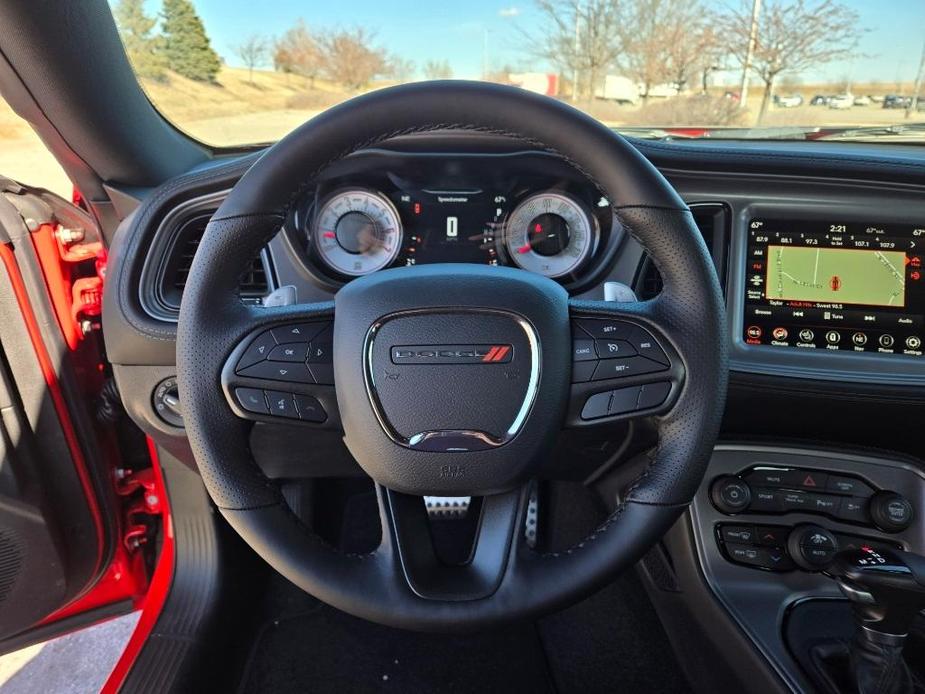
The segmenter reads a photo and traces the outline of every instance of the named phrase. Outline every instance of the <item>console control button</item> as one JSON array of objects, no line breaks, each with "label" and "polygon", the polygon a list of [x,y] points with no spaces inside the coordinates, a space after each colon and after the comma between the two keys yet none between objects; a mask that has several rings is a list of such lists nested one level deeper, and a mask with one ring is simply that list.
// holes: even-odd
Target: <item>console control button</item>
[{"label": "console control button", "polygon": [[788,547],[789,553],[799,567],[811,571],[815,571],[825,568],[833,559],[839,548],[837,539],[831,532],[821,526],[810,524],[795,526],[788,539]]},{"label": "console control button", "polygon": [[296,394],[294,397],[299,417],[302,421],[317,423],[323,423],[327,418],[327,414],[319,400],[313,396]]},{"label": "console control button", "polygon": [[782,487],[795,485],[797,477],[796,471],[790,469],[768,468],[757,468],[748,472],[745,478],[750,484],[754,484],[760,486],[778,486]]},{"label": "console control button", "polygon": [[768,548],[728,543],[725,548],[728,558],[735,563],[777,571],[785,571],[793,569],[793,562],[782,548]]},{"label": "console control button", "polygon": [[869,521],[867,510],[868,499],[855,497],[845,497],[840,500],[839,507],[835,514],[836,517],[843,521],[866,523]]},{"label": "console control button", "polygon": [[292,419],[299,419],[299,415],[295,405],[294,398],[292,394],[276,391],[266,391],[267,398],[269,405],[269,411],[272,416],[277,416]]},{"label": "console control button", "polygon": [[297,363],[305,361],[306,355],[308,348],[308,343],[289,343],[277,346],[271,350],[267,358],[268,361],[277,362],[293,362]]},{"label": "console control button", "polygon": [[573,339],[573,345],[572,356],[573,362],[581,362],[596,359],[594,341],[590,339]]},{"label": "console control button", "polygon": [[862,481],[852,477],[833,475],[829,475],[826,487],[826,491],[842,494],[847,494],[857,497],[867,497],[873,495],[874,489]]},{"label": "console control button", "polygon": [[239,371],[252,365],[265,360],[277,344],[272,335],[268,330],[255,338],[248,347],[238,361],[236,365],[236,371]]},{"label": "console control button", "polygon": [[875,494],[870,500],[869,510],[871,518],[877,527],[886,532],[898,532],[904,530],[911,524],[914,515],[911,503],[905,497],[895,492],[883,491]]},{"label": "console control button", "polygon": [[751,500],[751,490],[745,482],[735,477],[721,477],[714,482],[711,490],[711,494],[714,505],[723,513],[737,513],[743,511],[748,507]]},{"label": "console control button", "polygon": [[757,488],[753,495],[753,499],[750,510],[757,512],[768,512],[775,513],[783,510],[783,492],[774,489],[764,488]]},{"label": "console control button", "polygon": [[235,389],[235,395],[241,407],[246,411],[258,414],[269,414],[269,410],[266,398],[263,390],[259,389],[239,387]]},{"label": "console control button", "polygon": [[748,525],[724,525],[720,527],[721,537],[724,542],[746,544],[754,544],[755,540],[755,527]]},{"label": "console control button", "polygon": [[756,540],[758,544],[766,546],[782,547],[786,545],[790,530],[789,528],[780,526],[756,526]]}]

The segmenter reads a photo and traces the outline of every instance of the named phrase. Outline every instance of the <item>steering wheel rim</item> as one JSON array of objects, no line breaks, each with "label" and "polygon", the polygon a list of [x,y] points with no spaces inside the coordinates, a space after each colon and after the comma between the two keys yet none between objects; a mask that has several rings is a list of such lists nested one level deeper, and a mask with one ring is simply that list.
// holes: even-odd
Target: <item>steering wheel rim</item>
[{"label": "steering wheel rim", "polygon": [[[177,340],[178,379],[189,439],[208,492],[224,517],[249,545],[283,575],[319,599],[358,616],[392,626],[441,631],[474,629],[552,611],[593,592],[641,557],[678,518],[697,490],[717,435],[725,397],[727,373],[725,310],[716,272],[689,210],[657,170],[620,136],[567,105],[518,89],[473,82],[451,81],[400,86],[361,96],[323,113],[271,147],[239,181],[210,221],[193,262],[182,301]],[[517,270],[450,266],[389,271],[399,290],[408,283],[450,291],[438,275],[464,279],[475,289],[488,282],[508,282],[511,288],[538,292],[558,323],[543,329],[546,360],[565,345],[556,334],[574,315],[627,319],[657,335],[682,371],[670,410],[655,418],[658,440],[642,473],[625,490],[612,516],[581,542],[563,552],[544,554],[528,550],[519,531],[525,512],[524,469],[515,470],[495,489],[486,479],[474,491],[488,494],[483,511],[483,531],[470,566],[444,580],[420,555],[421,506],[410,502],[404,490],[377,485],[382,529],[381,546],[366,555],[343,554],[328,546],[291,512],[275,482],[265,477],[248,449],[249,423],[235,415],[221,377],[230,357],[250,332],[287,322],[334,317],[335,340],[355,340],[339,327],[341,305],[356,307],[349,299],[380,279],[357,279],[338,295],[338,313],[332,303],[269,308],[245,306],[236,297],[236,279],[280,227],[291,206],[325,168],[350,153],[400,135],[446,129],[462,129],[501,134],[555,152],[586,176],[612,204],[616,219],[647,249],[663,277],[663,290],[655,300],[633,304],[569,301],[557,284],[552,287]],[[346,407],[347,445],[369,463],[369,454],[350,440],[370,435],[353,415],[354,405]],[[553,401],[568,383],[548,361],[540,382]],[[418,488],[426,493],[466,490],[464,482],[438,482],[433,475]],[[564,418],[565,402],[532,409],[528,417]],[[342,390],[349,368],[336,363],[338,402],[357,394]],[[422,451],[395,452],[396,466],[421,459]],[[490,309],[482,293],[475,304]],[[489,456],[493,451],[452,455]],[[425,464],[417,477],[430,475]]]}]

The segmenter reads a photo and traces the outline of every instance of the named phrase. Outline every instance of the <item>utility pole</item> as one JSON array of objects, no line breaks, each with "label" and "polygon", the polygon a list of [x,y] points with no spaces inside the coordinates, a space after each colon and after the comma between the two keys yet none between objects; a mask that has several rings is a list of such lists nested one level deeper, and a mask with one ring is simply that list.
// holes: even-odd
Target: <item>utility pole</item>
[{"label": "utility pole", "polygon": [[750,71],[757,39],[758,27],[760,12],[761,0],[753,0],[753,5],[746,58],[744,63],[740,89],[740,105],[743,109],[747,105]]},{"label": "utility pole", "polygon": [[923,46],[922,54],[913,88],[913,93],[909,105],[906,110],[905,114],[905,118],[910,118],[913,113],[917,111],[923,80],[925,80],[925,42]]}]

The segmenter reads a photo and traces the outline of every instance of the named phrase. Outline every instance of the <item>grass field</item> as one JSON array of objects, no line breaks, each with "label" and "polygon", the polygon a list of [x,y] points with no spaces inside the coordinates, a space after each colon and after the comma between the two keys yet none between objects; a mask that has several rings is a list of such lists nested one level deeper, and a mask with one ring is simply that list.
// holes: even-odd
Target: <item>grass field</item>
[{"label": "grass field", "polygon": [[[273,141],[328,107],[351,96],[329,82],[256,69],[251,76],[247,70],[223,67],[215,84],[202,84],[171,73],[164,82],[142,80],[142,86],[158,109],[182,130],[205,143],[229,146]],[[66,196],[70,195],[70,182],[30,128],[0,100],[0,174],[34,185],[40,185]],[[774,127],[827,125],[840,126],[895,124],[906,123],[903,110],[885,110],[874,104],[843,110],[805,106],[789,109],[772,109],[761,126]],[[597,101],[590,104],[577,104],[610,126],[666,125],[671,123],[650,123],[641,106],[624,106]],[[780,88],[780,94],[802,93],[807,103],[813,94],[836,94],[840,89],[832,85],[805,85],[797,88]],[[910,85],[855,85],[852,90],[856,94],[909,93]],[[749,110],[736,125],[754,126],[761,91],[755,88],[749,101]],[[685,124],[693,126],[710,124],[683,120]],[[720,95],[725,88],[717,87],[712,90]],[[925,114],[918,114],[920,120],[925,120]]]},{"label": "grass field", "polygon": [[904,305],[905,252],[773,245],[768,247],[768,270],[766,292],[768,298],[787,300],[900,307]]}]

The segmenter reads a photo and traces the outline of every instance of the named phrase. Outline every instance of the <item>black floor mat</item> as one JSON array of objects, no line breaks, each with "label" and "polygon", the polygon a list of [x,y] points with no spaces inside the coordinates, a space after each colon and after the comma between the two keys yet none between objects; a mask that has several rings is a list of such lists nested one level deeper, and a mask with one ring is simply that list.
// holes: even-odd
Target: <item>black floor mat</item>
[{"label": "black floor mat", "polygon": [[266,626],[254,646],[241,691],[246,693],[267,692],[282,694],[289,692],[427,692],[455,694],[473,692],[553,692],[542,647],[534,628],[529,626],[501,630],[486,634],[459,636],[424,634],[396,630],[359,620],[331,608],[319,606],[309,612],[289,617]]}]

